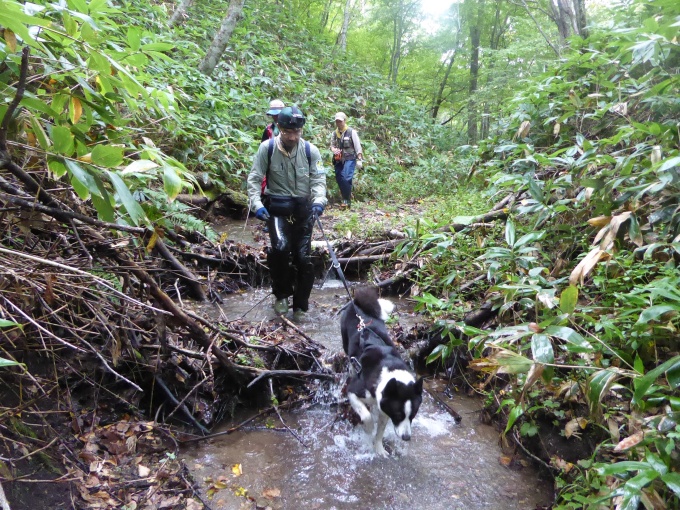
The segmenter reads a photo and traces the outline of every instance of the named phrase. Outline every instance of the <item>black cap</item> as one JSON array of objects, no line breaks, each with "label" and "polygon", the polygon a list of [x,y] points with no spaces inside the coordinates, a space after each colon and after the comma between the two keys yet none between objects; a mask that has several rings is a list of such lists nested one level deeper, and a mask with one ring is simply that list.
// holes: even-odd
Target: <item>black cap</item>
[{"label": "black cap", "polygon": [[306,121],[305,116],[297,106],[283,108],[279,113],[277,123],[279,127],[290,129],[298,129],[303,127]]}]

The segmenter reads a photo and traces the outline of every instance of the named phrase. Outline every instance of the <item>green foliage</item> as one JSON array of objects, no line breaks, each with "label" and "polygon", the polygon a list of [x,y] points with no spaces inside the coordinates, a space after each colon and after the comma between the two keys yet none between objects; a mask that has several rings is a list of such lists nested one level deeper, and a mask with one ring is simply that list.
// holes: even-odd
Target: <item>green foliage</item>
[{"label": "green foliage", "polygon": [[[153,78],[142,70],[154,62],[169,59],[164,53],[174,46],[159,35],[134,25],[127,26],[125,13],[100,0],[88,3],[73,1],[66,5],[41,2],[26,5],[10,0],[3,0],[0,22],[5,28],[5,38],[0,47],[0,58],[7,70],[1,75],[4,86],[0,94],[0,117],[4,115],[15,94],[23,46],[30,46],[31,62],[27,88],[13,122],[15,141],[22,141],[44,156],[53,179],[67,179],[81,199],[91,201],[102,219],[150,226],[149,220],[133,195],[133,189],[162,183],[166,201],[172,202],[183,186],[193,187],[192,179],[183,166],[159,151],[149,154],[148,145],[153,146],[143,129],[133,127],[153,124],[155,118],[177,119],[178,107],[171,87],[153,87]],[[143,180],[138,178],[140,172],[147,172]]]},{"label": "green foliage", "polygon": [[[17,327],[23,329],[22,325],[5,319],[0,319],[0,329],[13,328]],[[11,366],[16,366],[21,364],[15,361],[6,359],[0,357],[0,368]]]},{"label": "green foliage", "polygon": [[[513,113],[493,127],[497,134],[479,143],[476,175],[487,182],[491,196],[515,195],[518,199],[502,231],[497,227],[481,241],[463,230],[450,240],[435,232],[436,226],[421,222],[418,237],[404,244],[401,254],[427,254],[433,263],[424,263],[418,276],[420,308],[432,314],[437,332],[447,323],[455,334],[431,355],[429,361],[446,359],[463,338],[474,358],[470,367],[487,373],[506,374],[513,389],[503,408],[507,416],[506,433],[517,427],[523,436],[532,434],[537,416],[544,416],[548,410],[540,404],[559,387],[569,388],[564,401],[554,400],[562,409],[549,409],[558,424],[574,401],[583,405],[585,423],[608,424],[610,437],[599,446],[592,460],[560,474],[557,508],[602,508],[618,496],[620,508],[635,508],[659,497],[666,502],[677,498],[677,450],[680,364],[677,354],[677,332],[680,318],[678,263],[680,156],[677,143],[680,108],[680,52],[676,41],[679,5],[663,1],[633,2],[619,20],[605,31],[594,30],[588,41],[573,41],[574,50],[546,73],[524,83],[524,89],[512,102]],[[485,299],[498,313],[498,326],[492,330],[464,333],[462,319],[471,304],[456,292],[457,275],[439,268],[461,267],[467,259],[482,265],[474,269],[488,281]],[[610,428],[621,421],[632,423],[632,430]]]}]

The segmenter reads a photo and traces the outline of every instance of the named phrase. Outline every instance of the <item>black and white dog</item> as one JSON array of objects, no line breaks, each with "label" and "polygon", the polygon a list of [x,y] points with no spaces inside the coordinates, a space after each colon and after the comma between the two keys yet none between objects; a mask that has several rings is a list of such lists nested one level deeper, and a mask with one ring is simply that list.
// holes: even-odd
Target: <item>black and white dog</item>
[{"label": "black and white dog", "polygon": [[[387,453],[382,444],[383,435],[388,419],[392,421],[397,435],[403,440],[408,441],[411,437],[411,423],[417,412],[422,400],[422,378],[417,379],[400,356],[388,332],[385,322],[395,305],[390,301],[378,298],[378,289],[373,287],[362,287],[355,290],[353,302],[349,304],[342,315],[341,324],[341,332],[344,350],[350,360],[350,378],[347,389],[349,402],[360,418],[367,433],[373,433],[374,424],[377,419],[377,428],[374,439],[374,450],[377,455],[386,457]],[[359,367],[353,368],[354,360],[358,360]]]}]

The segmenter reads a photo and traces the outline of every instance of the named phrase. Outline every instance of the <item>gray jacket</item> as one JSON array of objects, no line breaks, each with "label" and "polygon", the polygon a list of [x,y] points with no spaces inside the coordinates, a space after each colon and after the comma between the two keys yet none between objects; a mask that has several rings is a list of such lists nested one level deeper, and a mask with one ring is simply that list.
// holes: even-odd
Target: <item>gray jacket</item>
[{"label": "gray jacket", "polygon": [[[310,143],[311,155],[311,166],[309,165],[305,151],[305,141],[301,138],[296,148],[291,151],[291,158],[279,150],[279,137],[277,135],[269,167],[269,172],[265,194],[281,196],[306,197],[313,203],[325,206],[327,202],[326,193],[326,175],[321,163],[321,157],[318,148]],[[261,143],[254,158],[253,165],[247,180],[247,189],[251,211],[255,212],[264,206],[261,199],[261,184],[266,175],[269,161],[268,150],[269,140]]]}]

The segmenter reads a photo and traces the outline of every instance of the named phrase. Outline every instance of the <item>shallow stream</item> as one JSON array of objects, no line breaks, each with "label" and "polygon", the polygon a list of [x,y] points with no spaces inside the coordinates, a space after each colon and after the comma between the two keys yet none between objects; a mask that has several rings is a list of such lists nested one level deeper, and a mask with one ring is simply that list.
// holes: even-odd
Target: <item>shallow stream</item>
[{"label": "shallow stream", "polygon": [[[396,438],[389,424],[385,435],[387,448],[392,454],[389,459],[376,458],[361,427],[353,427],[346,418],[339,416],[337,403],[342,400],[339,385],[325,388],[317,403],[297,412],[280,412],[285,426],[275,413],[254,421],[231,434],[204,441],[182,451],[182,456],[199,484],[203,497],[213,510],[266,508],[295,510],[304,509],[404,509],[527,510],[550,504],[552,483],[541,479],[532,468],[509,460],[500,449],[498,431],[477,421],[482,402],[465,396],[443,397],[441,381],[427,381],[429,390],[414,422],[412,441],[404,442]],[[346,290],[336,279],[313,288],[309,316],[301,325],[306,334],[327,348],[328,357],[341,351],[338,311],[348,300]],[[257,322],[274,318],[269,289],[259,289],[228,297],[219,305],[209,305],[216,317]],[[407,303],[396,300],[396,316],[405,330],[417,321]],[[435,393],[464,418],[457,424],[451,414],[433,398]],[[234,417],[233,421],[223,424],[222,430],[227,430],[256,413],[252,411]]]}]

